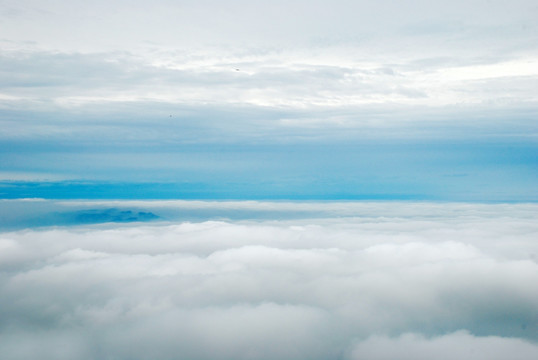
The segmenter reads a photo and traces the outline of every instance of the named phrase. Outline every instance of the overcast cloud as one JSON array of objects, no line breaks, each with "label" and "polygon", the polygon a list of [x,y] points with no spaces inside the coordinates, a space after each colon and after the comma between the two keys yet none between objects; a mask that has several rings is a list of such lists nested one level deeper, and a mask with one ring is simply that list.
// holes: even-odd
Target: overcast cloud
[{"label": "overcast cloud", "polygon": [[[371,110],[366,112],[366,119],[323,113],[322,109],[360,108],[381,104],[392,125],[406,119],[406,112],[418,106],[424,110],[434,107],[440,113],[455,105],[478,112],[491,108],[499,110],[520,108],[536,110],[537,49],[538,31],[535,21],[538,9],[533,1],[459,1],[451,2],[411,1],[406,3],[357,1],[232,1],[128,2],[2,1],[2,86],[0,93],[3,108],[46,110],[72,109],[87,105],[118,115],[121,111],[110,103],[139,103],[156,102],[175,105],[173,114],[181,117],[181,108],[192,106],[202,108],[254,106],[263,114],[265,109],[279,108],[308,110],[308,118],[270,116],[270,126],[328,127],[339,126],[352,127],[369,125],[386,126]],[[227,127],[231,135],[238,135],[239,129],[232,124]],[[210,127],[221,121],[213,118]]]},{"label": "overcast cloud", "polygon": [[[535,1],[345,1],[136,1],[0,1],[0,126],[7,131],[0,132],[0,197],[57,197],[66,190],[44,193],[27,189],[29,182],[53,182],[65,190],[62,181],[132,183],[174,183],[180,190],[169,191],[167,196],[178,198],[281,198],[396,198],[486,201],[536,200],[536,144],[538,105],[538,8]],[[99,192],[93,187],[70,197],[88,197]],[[123,197],[104,194],[107,198]]]},{"label": "overcast cloud", "polygon": [[[117,207],[151,210],[162,215],[173,209],[251,210],[246,214],[265,212],[265,219],[81,226],[48,228],[1,233],[0,340],[4,359],[95,359],[99,358],[150,359],[421,359],[425,358],[458,359],[465,357],[476,359],[534,359],[538,353],[538,292],[535,285],[538,281],[536,205],[500,205],[388,203],[326,203],[306,203],[116,202]],[[74,209],[107,207],[115,203],[72,203],[65,205]],[[304,215],[294,220],[284,220],[288,211],[302,211]]]}]

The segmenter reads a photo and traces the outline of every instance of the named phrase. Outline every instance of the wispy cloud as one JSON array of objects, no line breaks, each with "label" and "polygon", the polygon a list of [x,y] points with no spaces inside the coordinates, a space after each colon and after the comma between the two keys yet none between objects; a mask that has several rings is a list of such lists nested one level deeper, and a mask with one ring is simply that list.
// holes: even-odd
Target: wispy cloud
[{"label": "wispy cloud", "polygon": [[[171,104],[176,115],[187,108],[220,110],[227,107],[236,116],[242,116],[237,106],[250,106],[263,115],[269,109],[289,110],[283,118],[293,120],[293,125],[309,127],[314,123],[325,128],[343,125],[351,127],[398,125],[404,118],[416,118],[416,111],[429,113],[433,107],[444,114],[451,105],[464,110],[449,119],[463,126],[467,107],[475,113],[530,107],[536,112],[536,26],[533,20],[537,10],[531,1],[519,1],[508,6],[498,2],[452,2],[448,5],[437,2],[433,4],[417,1],[402,6],[395,3],[372,4],[368,2],[276,2],[256,6],[244,1],[219,2],[208,1],[186,4],[174,4],[164,1],[148,6],[142,2],[130,7],[120,1],[113,5],[102,2],[62,4],[26,1],[5,3],[1,98],[3,107],[57,111],[66,108],[87,112],[90,106],[111,110],[114,117],[126,110],[111,105],[119,103],[139,108],[138,104]],[[279,127],[281,118],[274,115],[262,122],[268,127]],[[343,108],[348,110],[346,115],[331,112]],[[306,113],[297,117],[290,114],[290,110]],[[211,124],[219,127],[220,121],[212,118]],[[153,118],[153,123],[164,124],[164,120]],[[302,121],[305,117],[322,121]],[[78,117],[76,123],[88,123]],[[25,45],[28,40],[34,41],[34,45]],[[377,118],[381,110],[384,120]],[[141,18],[146,26],[140,27]]]}]

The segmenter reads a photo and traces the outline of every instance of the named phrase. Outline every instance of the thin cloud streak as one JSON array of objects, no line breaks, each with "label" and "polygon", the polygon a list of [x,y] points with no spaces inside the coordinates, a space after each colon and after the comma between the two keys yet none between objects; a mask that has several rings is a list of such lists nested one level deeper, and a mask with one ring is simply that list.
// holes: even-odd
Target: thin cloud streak
[{"label": "thin cloud streak", "polygon": [[[94,54],[12,53],[2,58],[6,70],[2,90],[5,107],[23,97],[29,102],[45,101],[63,108],[70,108],[88,104],[157,101],[180,105],[213,103],[213,105],[242,104],[246,105],[306,109],[320,107],[362,106],[372,104],[396,104],[412,106],[445,106],[463,103],[478,106],[486,102],[490,104],[503,99],[502,105],[536,103],[536,98],[531,92],[523,91],[516,97],[510,97],[511,89],[496,85],[496,80],[501,79],[517,88],[529,81],[534,81],[538,75],[535,70],[537,61],[536,54],[515,58],[486,61],[481,64],[439,65],[430,69],[405,63],[370,63],[355,59],[354,49],[350,49],[352,53],[340,50],[340,62],[334,63],[320,55],[306,53],[298,57],[288,59],[279,55],[275,59],[261,57],[243,65],[242,58],[230,63],[223,63],[219,57],[208,57],[205,63],[196,65],[182,62],[177,65],[156,66],[133,56],[111,53]],[[465,89],[473,85],[472,92]]]}]

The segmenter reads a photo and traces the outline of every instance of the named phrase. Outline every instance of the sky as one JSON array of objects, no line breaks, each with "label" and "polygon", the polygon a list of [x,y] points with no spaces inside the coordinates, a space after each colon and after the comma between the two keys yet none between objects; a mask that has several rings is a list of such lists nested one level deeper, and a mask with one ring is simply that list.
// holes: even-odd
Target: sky
[{"label": "sky", "polygon": [[4,1],[0,2],[0,153],[0,198],[236,199],[421,200],[499,202],[537,201],[538,30],[536,1],[240,1]]},{"label": "sky", "polygon": [[529,0],[378,1],[140,0],[0,0],[0,349],[5,360],[183,359],[196,360],[460,360],[538,359],[538,45],[538,2]]}]

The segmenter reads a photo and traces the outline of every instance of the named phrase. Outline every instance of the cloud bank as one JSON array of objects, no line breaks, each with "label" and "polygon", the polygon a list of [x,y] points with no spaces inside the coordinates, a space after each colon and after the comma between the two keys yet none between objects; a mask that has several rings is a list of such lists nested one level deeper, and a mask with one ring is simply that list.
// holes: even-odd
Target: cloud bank
[{"label": "cloud bank", "polygon": [[[533,1],[493,2],[473,1],[434,2],[412,1],[402,5],[389,0],[373,4],[369,1],[286,1],[258,2],[254,7],[251,1],[205,1],[180,3],[157,1],[149,6],[141,2],[47,2],[27,0],[3,2],[0,13],[2,81],[0,87],[0,110],[14,110],[0,115],[0,121],[12,127],[11,138],[40,136],[83,135],[80,139],[98,139],[105,133],[119,128],[147,141],[157,131],[161,138],[170,136],[169,127],[179,127],[181,135],[195,128],[208,135],[215,127],[226,133],[227,138],[243,139],[256,134],[272,138],[289,131],[320,131],[314,139],[330,130],[344,137],[350,129],[365,131],[372,128],[384,132],[387,126],[420,129],[441,123],[465,126],[471,122],[485,128],[498,112],[511,114],[501,120],[514,125],[513,121],[523,121],[522,133],[528,132],[537,110],[536,86],[538,55],[536,51],[537,27],[534,20],[538,11]],[[14,119],[23,116],[25,127]],[[148,124],[155,124],[150,133]]]},{"label": "cloud bank", "polygon": [[[145,206],[158,214],[157,208],[213,208],[271,210],[264,218],[215,221],[168,222],[43,228],[0,233],[0,345],[5,359],[94,359],[103,358],[132,359],[420,359],[424,358],[533,359],[538,353],[538,278],[536,205],[417,204],[413,203],[238,203],[175,202],[141,203],[136,208]],[[289,208],[313,215],[286,220]]]},{"label": "cloud bank", "polygon": [[530,359],[538,356],[538,347],[534,344],[527,343],[517,339],[509,339],[492,336],[484,337],[475,337],[464,331],[458,331],[450,334],[429,339],[415,334],[406,334],[394,339],[376,336],[368,339],[356,346],[353,350],[351,359],[360,359],[384,360],[397,359],[414,359],[419,360],[434,359],[460,359],[464,358],[477,360],[496,359]]}]

